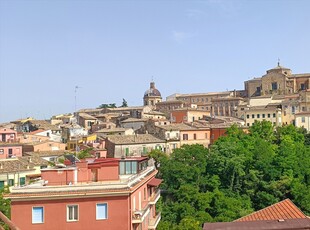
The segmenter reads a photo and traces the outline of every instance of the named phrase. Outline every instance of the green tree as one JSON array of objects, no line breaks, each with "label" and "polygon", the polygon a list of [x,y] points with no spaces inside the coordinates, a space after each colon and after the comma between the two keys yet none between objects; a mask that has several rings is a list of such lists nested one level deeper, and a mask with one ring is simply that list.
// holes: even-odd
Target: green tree
[{"label": "green tree", "polygon": [[122,105],[119,107],[128,107],[128,105],[127,101],[123,98]]},{"label": "green tree", "polygon": [[[6,199],[2,196],[9,193],[9,188],[7,187],[3,187],[5,188],[0,189],[0,210],[4,215],[10,219],[10,212],[11,214],[10,203],[11,203],[9,199]],[[0,221],[0,229],[2,225],[3,228],[4,226],[4,229],[9,229],[7,225],[1,220]]]},{"label": "green tree", "polygon": [[102,108],[116,108],[117,107],[115,103],[110,103],[112,104],[103,104],[99,105],[98,109],[99,107],[99,109]]},{"label": "green tree", "polygon": [[92,152],[93,148],[88,148],[86,149],[81,151],[77,153],[78,160],[79,159],[84,159],[88,157],[92,157],[91,150]]}]

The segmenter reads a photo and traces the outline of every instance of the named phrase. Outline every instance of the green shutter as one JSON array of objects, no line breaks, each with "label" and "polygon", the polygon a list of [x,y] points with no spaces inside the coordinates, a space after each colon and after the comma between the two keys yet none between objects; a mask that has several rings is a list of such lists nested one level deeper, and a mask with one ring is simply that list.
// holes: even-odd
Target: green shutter
[{"label": "green shutter", "polygon": [[20,185],[25,185],[25,177],[21,177],[20,180]]},{"label": "green shutter", "polygon": [[8,184],[10,186],[14,186],[14,179],[9,179]]},{"label": "green shutter", "polygon": [[4,181],[0,181],[0,188],[1,190],[4,186]]}]

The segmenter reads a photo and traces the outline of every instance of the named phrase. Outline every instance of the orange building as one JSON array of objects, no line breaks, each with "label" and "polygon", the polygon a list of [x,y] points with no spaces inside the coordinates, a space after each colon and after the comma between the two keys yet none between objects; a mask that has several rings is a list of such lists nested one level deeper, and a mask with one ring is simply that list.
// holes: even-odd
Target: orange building
[{"label": "orange building", "polygon": [[205,116],[210,116],[210,112],[201,110],[200,109],[190,108],[186,108],[184,109],[177,109],[173,111],[171,111],[171,115],[170,115],[172,124],[173,123],[177,123],[192,122],[202,119]]},{"label": "orange building", "polygon": [[21,229],[54,229],[72,229],[77,230],[81,229],[138,230],[155,229],[160,220],[160,213],[157,213],[155,205],[160,197],[160,192],[158,189],[161,180],[155,178],[157,171],[154,166],[153,161],[145,157],[135,157],[122,159],[111,158],[105,159],[101,158],[97,159],[92,162],[76,162],[70,166],[60,165],[57,167],[42,169],[42,185],[35,186],[15,187],[8,196],[11,200],[11,218],[13,223]]}]

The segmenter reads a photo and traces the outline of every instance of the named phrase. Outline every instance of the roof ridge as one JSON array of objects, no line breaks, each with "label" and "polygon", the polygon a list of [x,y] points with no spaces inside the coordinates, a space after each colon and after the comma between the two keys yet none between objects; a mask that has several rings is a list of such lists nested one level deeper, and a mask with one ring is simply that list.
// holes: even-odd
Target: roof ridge
[{"label": "roof ridge", "polygon": [[285,199],[274,204],[268,206],[264,208],[242,217],[235,220],[233,222],[245,221],[262,220],[269,220],[271,219],[267,217],[270,217],[274,219],[290,219],[301,218],[305,218],[307,217],[292,201],[288,198]]}]

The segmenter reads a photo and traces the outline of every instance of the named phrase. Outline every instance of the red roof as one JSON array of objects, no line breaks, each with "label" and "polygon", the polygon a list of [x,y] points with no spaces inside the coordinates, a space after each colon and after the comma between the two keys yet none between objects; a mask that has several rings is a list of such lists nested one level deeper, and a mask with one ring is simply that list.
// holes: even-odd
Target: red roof
[{"label": "red roof", "polygon": [[43,129],[39,129],[34,131],[33,131],[29,133],[29,134],[33,135],[38,133],[46,131]]},{"label": "red roof", "polygon": [[162,180],[163,179],[153,178],[148,182],[148,186],[157,187],[161,184]]},{"label": "red roof", "polygon": [[268,220],[283,220],[301,218],[307,218],[307,217],[290,199],[286,199],[282,201],[255,212],[253,213],[235,220],[236,222],[243,221],[247,221]]}]

